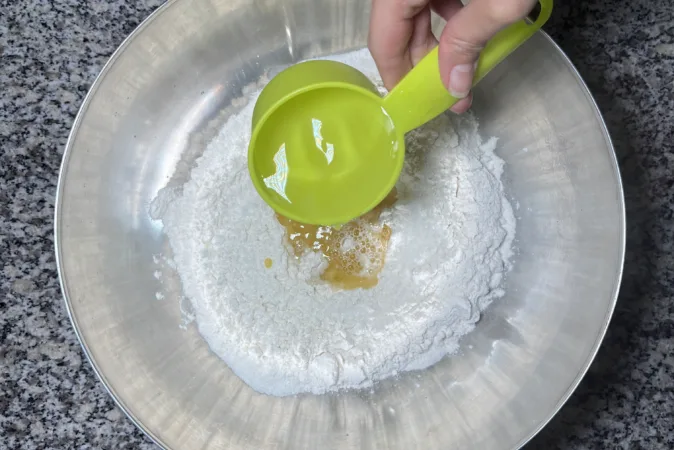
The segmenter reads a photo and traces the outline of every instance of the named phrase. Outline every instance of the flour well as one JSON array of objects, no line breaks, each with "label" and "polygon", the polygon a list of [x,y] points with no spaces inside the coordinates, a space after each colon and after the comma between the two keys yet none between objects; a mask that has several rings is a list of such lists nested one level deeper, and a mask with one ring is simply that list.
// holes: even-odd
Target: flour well
[{"label": "flour well", "polygon": [[[371,386],[373,382],[407,371],[425,368],[457,350],[460,337],[470,331],[490,302],[504,294],[500,286],[509,266],[515,223],[511,206],[504,195],[500,180],[504,162],[494,155],[496,140],[480,141],[476,120],[469,115],[458,117],[445,115],[408,135],[406,163],[398,185],[398,202],[379,219],[392,230],[384,268],[379,276],[379,283],[371,289],[337,290],[319,279],[325,264],[320,254],[310,252],[297,259],[282,238],[284,231],[269,207],[260,199],[249,178],[246,163],[252,111],[256,95],[252,95],[246,108],[230,119],[204,153],[179,195],[161,195],[165,203],[152,209],[161,216],[185,294],[192,304],[200,332],[213,350],[243,380],[258,392],[281,396],[307,392],[316,393]],[[378,79],[375,66],[366,50],[335,58],[358,68],[373,79]]]}]

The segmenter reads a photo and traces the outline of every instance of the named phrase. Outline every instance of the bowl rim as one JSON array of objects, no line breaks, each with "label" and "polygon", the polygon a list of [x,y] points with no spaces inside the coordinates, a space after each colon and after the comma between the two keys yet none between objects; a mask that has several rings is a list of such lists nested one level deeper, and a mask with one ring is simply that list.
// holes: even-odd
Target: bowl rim
[{"label": "bowl rim", "polygon": [[[121,399],[96,362],[83,336],[69,296],[69,291],[65,278],[60,241],[60,224],[64,185],[68,165],[76,137],[84,117],[100,86],[117,60],[145,28],[181,0],[169,0],[158,7],[131,32],[115,50],[94,80],[79,109],[73,124],[66,143],[59,171],[55,196],[54,219],[54,245],[56,265],[59,283],[68,316],[84,353],[96,376],[115,403],[131,421],[141,431],[154,443],[163,449],[172,450],[165,442],[148,428],[135,416]],[[574,76],[593,109],[600,128],[608,147],[619,194],[620,228],[619,270],[616,278],[611,302],[592,349],[577,375],[559,399],[555,407],[525,436],[513,448],[521,448],[538,434],[557,414],[575,391],[589,369],[597,354],[605,336],[616,306],[623,276],[626,245],[626,214],[623,184],[613,143],[600,110],[591,92],[576,68],[566,54],[546,32],[542,30],[537,31],[556,49]]]}]

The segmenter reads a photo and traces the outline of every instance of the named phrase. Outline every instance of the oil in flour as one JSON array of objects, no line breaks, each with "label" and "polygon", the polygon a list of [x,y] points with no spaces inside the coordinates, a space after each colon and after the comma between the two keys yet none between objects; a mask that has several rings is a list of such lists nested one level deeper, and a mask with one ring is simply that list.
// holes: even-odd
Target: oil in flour
[{"label": "oil in flour", "polygon": [[379,223],[380,216],[384,210],[394,205],[397,199],[397,192],[395,187],[384,200],[371,211],[339,228],[303,224],[277,214],[276,218],[285,229],[285,238],[296,258],[301,258],[309,252],[318,252],[326,259],[327,265],[319,278],[336,288],[344,289],[371,288],[378,284],[378,276],[384,266],[388,244],[392,231],[388,225]]}]

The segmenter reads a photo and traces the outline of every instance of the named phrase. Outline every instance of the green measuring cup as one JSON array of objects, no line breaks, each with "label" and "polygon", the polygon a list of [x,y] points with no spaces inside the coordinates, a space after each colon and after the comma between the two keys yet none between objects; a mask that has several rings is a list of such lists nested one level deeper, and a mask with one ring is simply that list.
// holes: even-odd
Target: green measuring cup
[{"label": "green measuring cup", "polygon": [[[387,196],[397,181],[403,166],[405,146],[404,137],[405,133],[428,122],[452,106],[458,100],[449,94],[441,79],[438,63],[438,51],[436,47],[387,95],[382,97],[369,79],[355,68],[333,61],[308,61],[289,67],[271,80],[260,94],[254,109],[248,159],[250,175],[257,192],[276,212],[298,222],[316,225],[336,225],[343,224],[371,210]],[[522,20],[502,30],[485,46],[477,65],[473,85],[477,84],[486,74],[536,32],[550,18],[553,0],[540,0],[540,13],[533,23]]]}]

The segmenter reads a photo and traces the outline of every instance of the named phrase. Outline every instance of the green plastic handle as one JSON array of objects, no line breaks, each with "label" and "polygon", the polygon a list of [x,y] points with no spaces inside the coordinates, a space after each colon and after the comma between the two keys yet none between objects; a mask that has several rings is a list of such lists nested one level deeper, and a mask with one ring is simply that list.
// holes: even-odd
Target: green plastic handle
[{"label": "green plastic handle", "polygon": [[[391,117],[396,127],[403,132],[407,132],[428,122],[454,105],[459,100],[451,95],[441,80],[438,61],[438,48],[436,47],[417,64],[384,99],[383,104],[385,110]],[[538,17],[534,23],[523,20],[517,22],[500,31],[490,40],[482,51],[477,66],[473,82],[473,87],[495,67],[518,47],[535,34],[550,17],[553,5],[553,0],[539,0],[541,9]]]}]

